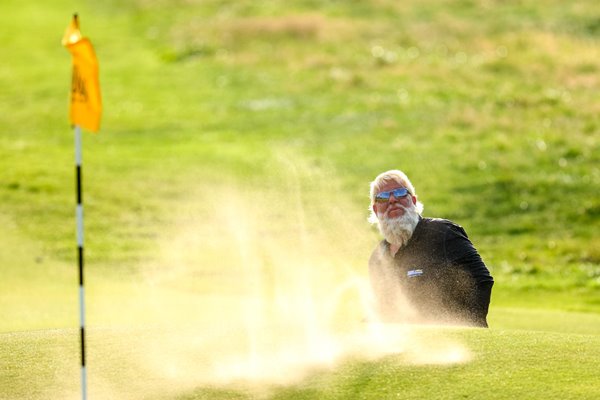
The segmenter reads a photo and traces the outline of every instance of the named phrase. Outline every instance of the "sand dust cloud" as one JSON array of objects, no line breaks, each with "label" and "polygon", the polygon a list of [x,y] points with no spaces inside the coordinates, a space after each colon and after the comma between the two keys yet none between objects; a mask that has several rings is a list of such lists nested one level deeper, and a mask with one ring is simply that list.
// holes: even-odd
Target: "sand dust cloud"
[{"label": "sand dust cloud", "polygon": [[[367,181],[361,190],[365,192],[365,207],[357,209],[333,178],[284,156],[280,161],[273,178],[262,185],[224,182],[200,188],[180,208],[172,229],[165,233],[160,245],[157,258],[144,268],[131,296],[120,305],[120,312],[130,313],[131,322],[97,328],[90,341],[90,353],[96,348],[97,376],[90,366],[90,381],[96,380],[102,395],[136,396],[137,391],[156,393],[189,390],[207,385],[261,385],[298,383],[311,372],[333,368],[348,359],[372,360],[392,354],[400,354],[407,363],[442,364],[465,362],[470,358],[468,349],[459,343],[442,337],[436,339],[436,347],[422,342],[412,327],[380,324],[373,312],[366,265],[370,252],[378,240],[366,221]],[[123,374],[122,382],[108,374],[115,364]],[[109,342],[110,354],[105,348]]]}]

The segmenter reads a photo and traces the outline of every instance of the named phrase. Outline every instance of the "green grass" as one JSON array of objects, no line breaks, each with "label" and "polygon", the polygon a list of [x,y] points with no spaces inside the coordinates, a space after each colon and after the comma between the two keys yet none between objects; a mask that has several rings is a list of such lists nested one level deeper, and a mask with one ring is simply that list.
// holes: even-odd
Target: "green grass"
[{"label": "green grass", "polygon": [[[594,399],[597,394],[597,364],[599,343],[598,334],[576,334],[522,330],[425,330],[420,333],[424,345],[430,347],[440,346],[439,341],[457,341],[467,347],[472,358],[468,362],[443,365],[414,363],[407,354],[394,355],[373,361],[352,358],[344,360],[332,368],[319,368],[309,371],[301,382],[290,385],[197,385],[193,389],[189,382],[152,370],[156,366],[135,364],[132,360],[140,359],[139,348],[135,344],[149,334],[141,332],[117,331],[90,332],[90,344],[96,351],[90,355],[90,396],[103,398],[117,395],[121,398],[233,399],[269,398],[280,399],[338,399],[355,398],[359,399],[402,398],[415,399],[444,398],[538,399],[542,397],[553,399]],[[66,332],[50,331],[0,335],[4,344],[11,347],[13,355],[3,366],[3,383],[10,382],[12,390],[4,392],[11,398],[77,397],[78,383],[77,356],[68,349],[77,346],[76,330]],[[182,336],[180,332],[169,332],[169,335]],[[205,377],[196,376],[197,383]],[[132,340],[131,333],[137,334],[136,339]],[[600,321],[596,318],[596,329]]]},{"label": "green grass", "polygon": [[[81,2],[55,0],[37,4],[8,0],[0,4],[0,102],[4,105],[0,121],[0,398],[75,398],[78,389],[77,292],[74,207],[73,138],[66,118],[70,77],[69,55],[59,41],[73,11],[79,11],[83,34],[91,38],[99,58],[104,112],[100,134],[84,134],[84,180],[87,308],[90,333],[90,392],[101,398],[397,398],[575,398],[594,398],[594,372],[600,329],[599,153],[599,23],[596,2],[387,1],[148,1],[142,0]],[[312,299],[326,305],[344,282],[366,278],[366,261],[379,236],[366,222],[368,182],[384,169],[403,168],[413,180],[427,216],[450,218],[464,226],[496,279],[489,318],[492,330],[441,330],[444,337],[457,338],[475,356],[470,362],[446,366],[412,365],[402,353],[377,360],[349,359],[329,370],[312,372],[292,385],[210,385],[195,377],[180,382],[143,363],[143,353],[167,343],[164,358],[194,371],[198,348],[182,359],[174,356],[185,351],[170,342],[214,335],[218,318],[237,321],[241,298],[278,299],[282,289],[305,298],[308,282]],[[355,289],[339,293],[338,318],[357,318]]]}]

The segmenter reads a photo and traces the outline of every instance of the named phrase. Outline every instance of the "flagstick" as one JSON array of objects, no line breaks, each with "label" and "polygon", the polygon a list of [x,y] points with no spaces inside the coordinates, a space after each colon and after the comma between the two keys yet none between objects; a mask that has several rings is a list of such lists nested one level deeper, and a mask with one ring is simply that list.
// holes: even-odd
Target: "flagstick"
[{"label": "flagstick", "polygon": [[77,204],[76,207],[78,255],[79,277],[79,289],[80,311],[80,331],[81,353],[81,371],[82,399],[85,400],[87,396],[87,387],[85,355],[85,298],[84,291],[83,246],[84,242],[83,229],[83,204],[81,178],[82,150],[82,137],[80,128],[77,124],[74,128],[75,138],[76,183]]}]

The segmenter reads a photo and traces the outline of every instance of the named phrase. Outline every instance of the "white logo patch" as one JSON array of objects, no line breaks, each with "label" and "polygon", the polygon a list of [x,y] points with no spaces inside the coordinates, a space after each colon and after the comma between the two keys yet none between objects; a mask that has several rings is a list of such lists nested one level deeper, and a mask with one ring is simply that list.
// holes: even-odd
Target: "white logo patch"
[{"label": "white logo patch", "polygon": [[418,276],[423,275],[423,270],[421,269],[414,269],[416,270],[411,270],[407,271],[407,277],[409,277],[409,278]]}]

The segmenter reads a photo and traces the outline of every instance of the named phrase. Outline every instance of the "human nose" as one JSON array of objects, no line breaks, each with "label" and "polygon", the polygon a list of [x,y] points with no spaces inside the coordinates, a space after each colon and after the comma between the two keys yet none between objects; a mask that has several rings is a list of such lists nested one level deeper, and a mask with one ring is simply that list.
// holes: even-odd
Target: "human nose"
[{"label": "human nose", "polygon": [[388,202],[391,203],[393,202],[394,203],[398,201],[398,200],[394,195],[393,193],[390,193],[390,196]]}]

